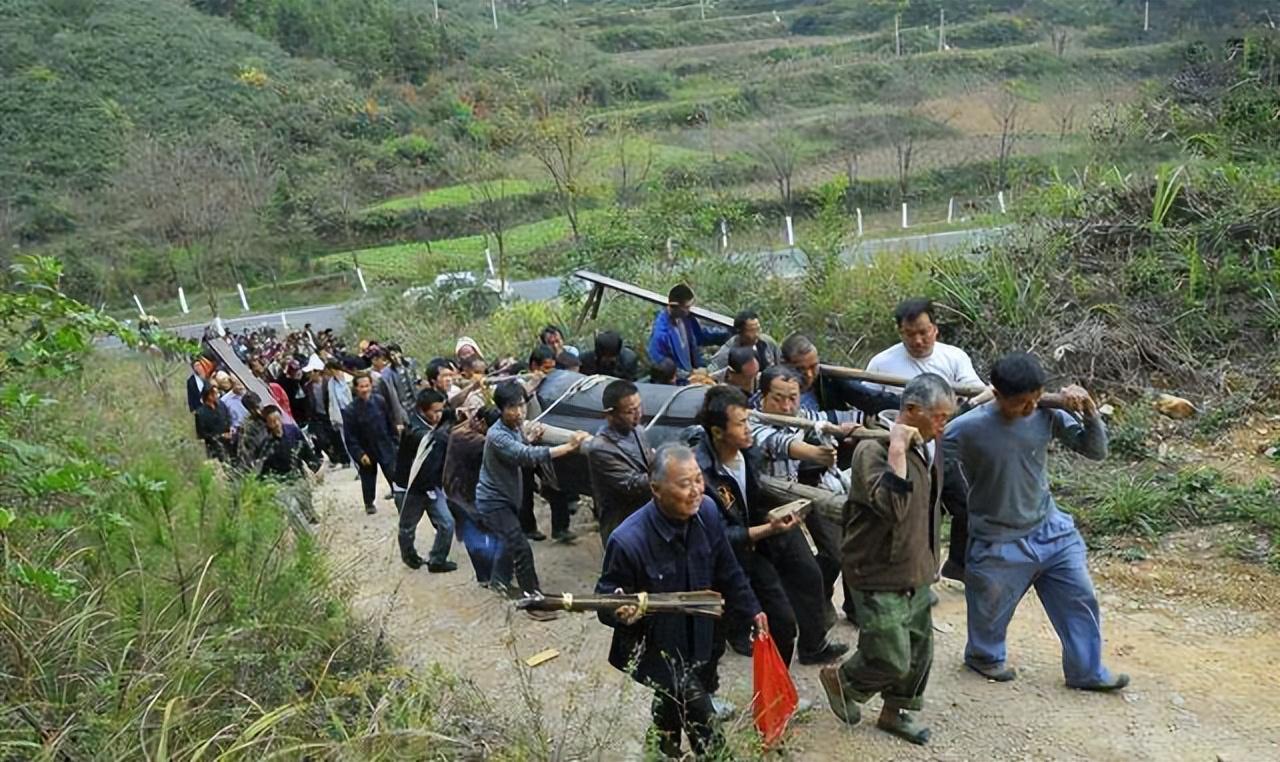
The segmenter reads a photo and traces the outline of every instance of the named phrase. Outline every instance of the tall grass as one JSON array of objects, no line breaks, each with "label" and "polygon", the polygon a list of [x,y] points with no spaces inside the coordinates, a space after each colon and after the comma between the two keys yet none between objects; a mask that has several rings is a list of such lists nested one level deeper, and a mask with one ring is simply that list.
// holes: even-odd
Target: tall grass
[{"label": "tall grass", "polygon": [[232,480],[202,458],[181,399],[158,399],[136,360],[98,358],[82,373],[31,386],[24,405],[5,398],[0,427],[0,501],[12,519],[0,526],[4,572],[0,579],[0,759],[46,759],[451,758],[473,753],[485,733],[488,710],[468,686],[438,674],[414,675],[397,668],[379,635],[351,617],[321,554],[306,534],[296,535],[274,499],[274,487],[255,480]]}]

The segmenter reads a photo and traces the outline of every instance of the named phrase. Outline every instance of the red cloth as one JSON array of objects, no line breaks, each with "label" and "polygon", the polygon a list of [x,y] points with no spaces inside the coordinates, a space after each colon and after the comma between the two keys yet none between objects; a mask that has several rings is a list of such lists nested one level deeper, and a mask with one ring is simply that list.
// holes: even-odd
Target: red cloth
[{"label": "red cloth", "polygon": [[782,661],[776,645],[769,634],[763,634],[756,638],[753,647],[753,688],[754,692],[753,709],[755,724],[763,739],[763,745],[767,748],[777,743],[785,733],[787,726],[797,707],[798,697],[787,667]]},{"label": "red cloth", "polygon": [[267,384],[268,390],[276,404],[284,414],[286,421],[292,422],[293,415],[289,398],[286,392],[278,383],[272,382]]}]

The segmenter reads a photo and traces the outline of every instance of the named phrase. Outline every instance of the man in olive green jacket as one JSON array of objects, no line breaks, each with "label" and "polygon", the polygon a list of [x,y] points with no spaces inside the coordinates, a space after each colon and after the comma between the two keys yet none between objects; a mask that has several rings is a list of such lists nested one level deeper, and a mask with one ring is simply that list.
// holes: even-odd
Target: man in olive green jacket
[{"label": "man in olive green jacket", "polygon": [[911,380],[903,392],[901,407],[887,442],[867,439],[859,444],[853,457],[841,567],[855,604],[859,640],[856,652],[841,665],[823,668],[819,676],[834,714],[848,724],[860,721],[859,705],[879,692],[884,699],[878,727],[915,744],[925,744],[930,730],[916,723],[906,712],[920,710],[932,660],[932,625],[928,590],[938,570],[940,507],[942,480],[941,448],[935,444],[954,409],[955,396],[946,380],[934,374],[923,374]]}]

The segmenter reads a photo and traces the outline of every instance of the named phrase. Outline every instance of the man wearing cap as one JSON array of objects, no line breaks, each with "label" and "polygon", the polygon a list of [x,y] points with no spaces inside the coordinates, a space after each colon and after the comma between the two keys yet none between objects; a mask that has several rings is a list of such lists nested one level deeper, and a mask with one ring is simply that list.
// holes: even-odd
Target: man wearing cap
[{"label": "man wearing cap", "polygon": [[722,344],[729,340],[730,334],[727,329],[719,327],[703,327],[692,314],[695,298],[693,290],[686,284],[681,283],[673,287],[668,294],[668,305],[657,313],[647,348],[650,362],[656,364],[665,359],[673,360],[679,376],[685,377],[694,369],[704,366],[699,347]]}]

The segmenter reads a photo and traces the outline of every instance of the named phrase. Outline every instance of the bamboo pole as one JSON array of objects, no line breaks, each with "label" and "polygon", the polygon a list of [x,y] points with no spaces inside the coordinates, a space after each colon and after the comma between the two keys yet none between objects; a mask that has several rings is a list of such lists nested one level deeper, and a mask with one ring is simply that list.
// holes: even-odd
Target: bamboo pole
[{"label": "bamboo pole", "polygon": [[[871,382],[887,386],[905,387],[909,380],[901,377],[841,366],[822,364],[819,369],[822,374],[837,378],[847,378]],[[954,391],[959,395],[965,397],[972,397],[980,395],[987,391],[986,386],[968,385],[953,385]]]}]

